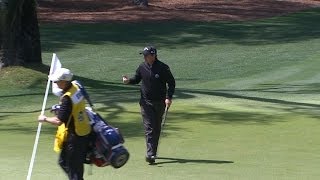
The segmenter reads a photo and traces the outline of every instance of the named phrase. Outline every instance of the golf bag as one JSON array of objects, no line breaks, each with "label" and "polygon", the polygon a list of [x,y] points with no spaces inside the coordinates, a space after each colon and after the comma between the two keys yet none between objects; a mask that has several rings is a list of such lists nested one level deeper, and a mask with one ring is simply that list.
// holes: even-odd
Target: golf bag
[{"label": "golf bag", "polygon": [[[126,148],[123,146],[124,140],[122,135],[118,129],[111,126],[97,113],[94,112],[90,107],[86,107],[86,112],[88,116],[93,130],[92,135],[90,146],[87,155],[85,163],[89,164],[93,164],[99,167],[102,167],[110,165],[115,168],[119,168],[126,164],[129,158],[129,154]],[[92,103],[85,89],[78,80],[72,82],[77,84],[88,103],[92,107]],[[60,105],[53,105],[51,109],[51,113],[57,114],[60,108]]]},{"label": "golf bag", "polygon": [[89,151],[87,155],[87,160],[98,167],[102,167],[110,165],[115,168],[119,168],[123,166],[127,162],[129,158],[129,154],[127,150],[123,145],[124,141],[123,137],[118,129],[111,126],[97,113],[96,113],[90,108],[86,108],[86,111],[89,117],[91,125],[95,135],[93,142]]}]

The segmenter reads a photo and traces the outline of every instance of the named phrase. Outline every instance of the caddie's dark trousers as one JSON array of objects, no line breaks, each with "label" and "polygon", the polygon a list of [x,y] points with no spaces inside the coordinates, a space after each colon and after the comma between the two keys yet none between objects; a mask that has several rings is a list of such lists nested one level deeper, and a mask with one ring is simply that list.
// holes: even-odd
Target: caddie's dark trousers
[{"label": "caddie's dark trousers", "polygon": [[163,101],[151,102],[147,102],[143,100],[140,101],[141,112],[143,120],[143,123],[145,131],[146,142],[147,152],[147,156],[156,156],[157,154],[158,144],[160,136],[161,131],[161,127],[162,117],[164,113],[165,107],[165,103],[163,99]]},{"label": "caddie's dark trousers", "polygon": [[59,158],[59,164],[64,171],[67,175],[69,179],[70,180],[83,180],[84,169],[84,165],[83,164],[85,160],[87,151],[88,149],[89,137],[87,136],[78,136],[74,134],[69,134],[68,137],[67,141],[64,145]]}]

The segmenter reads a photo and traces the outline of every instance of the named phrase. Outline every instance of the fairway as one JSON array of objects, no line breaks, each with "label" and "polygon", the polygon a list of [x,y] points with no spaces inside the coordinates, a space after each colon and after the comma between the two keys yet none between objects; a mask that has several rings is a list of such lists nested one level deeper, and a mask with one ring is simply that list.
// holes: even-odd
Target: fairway
[{"label": "fairway", "polygon": [[[317,180],[320,176],[320,165],[319,156],[320,142],[318,137],[320,112],[320,50],[320,8],[282,16],[253,21],[233,22],[182,22],[174,21],[149,23],[67,24],[40,24],[44,66],[13,67],[0,70],[0,138],[2,145],[0,152],[0,180],[22,180],[26,178],[37,128],[37,118],[40,112],[52,53],[56,52],[63,66],[72,70],[87,88],[97,110],[107,121],[121,130],[125,137],[125,145],[131,154],[127,164],[119,169],[93,167],[93,175],[85,174],[85,179],[92,180],[110,179],[115,180],[180,180],[279,180]],[[142,58],[138,53],[149,41],[158,46],[159,59],[170,65],[177,82],[176,92],[172,107],[169,111],[164,131],[161,137],[159,149],[159,158],[156,165],[150,166],[144,161],[145,151],[144,135],[138,103],[139,97],[139,87],[122,85],[122,74],[133,75]],[[32,179],[37,180],[54,180],[67,179],[57,164],[58,155],[53,151],[53,140],[56,129],[48,124],[43,124]],[[47,108],[59,102],[56,96],[50,95],[47,104]],[[47,109],[46,115],[51,115]]]}]

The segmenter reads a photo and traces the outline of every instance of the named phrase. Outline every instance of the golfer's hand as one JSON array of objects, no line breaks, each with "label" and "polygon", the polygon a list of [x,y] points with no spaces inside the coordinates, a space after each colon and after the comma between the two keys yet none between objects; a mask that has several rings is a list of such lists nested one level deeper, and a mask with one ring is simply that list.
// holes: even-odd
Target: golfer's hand
[{"label": "golfer's hand", "polygon": [[47,118],[45,115],[39,115],[38,120],[40,122],[45,122]]},{"label": "golfer's hand", "polygon": [[170,108],[169,107],[171,106],[172,102],[172,100],[170,99],[166,99],[165,101],[166,107]]},{"label": "golfer's hand", "polygon": [[129,78],[127,76],[123,75],[122,77],[124,85],[125,84],[129,84]]}]

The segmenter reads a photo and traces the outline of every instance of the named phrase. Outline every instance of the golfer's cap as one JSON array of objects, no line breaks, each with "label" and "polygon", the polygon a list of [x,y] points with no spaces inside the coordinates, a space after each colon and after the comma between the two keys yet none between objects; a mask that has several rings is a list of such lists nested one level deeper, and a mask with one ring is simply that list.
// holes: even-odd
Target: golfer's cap
[{"label": "golfer's cap", "polygon": [[71,81],[73,76],[73,75],[69,69],[63,68],[61,68],[59,69],[51,75],[49,76],[49,80],[54,81],[52,82],[63,81]]},{"label": "golfer's cap", "polygon": [[155,47],[153,46],[146,46],[143,50],[143,51],[139,53],[142,54],[145,56],[146,55],[153,54],[157,54],[157,51]]}]

